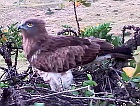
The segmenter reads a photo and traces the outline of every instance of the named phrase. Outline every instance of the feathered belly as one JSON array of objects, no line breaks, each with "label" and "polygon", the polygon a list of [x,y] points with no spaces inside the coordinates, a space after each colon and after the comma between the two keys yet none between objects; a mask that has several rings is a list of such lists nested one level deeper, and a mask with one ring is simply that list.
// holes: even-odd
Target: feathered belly
[{"label": "feathered belly", "polygon": [[73,76],[71,70],[65,71],[67,72],[60,73],[50,72],[46,72],[38,70],[37,71],[40,76],[41,77],[42,77],[45,82],[49,83],[52,90],[55,91],[61,91],[70,89],[70,86],[73,82]]}]

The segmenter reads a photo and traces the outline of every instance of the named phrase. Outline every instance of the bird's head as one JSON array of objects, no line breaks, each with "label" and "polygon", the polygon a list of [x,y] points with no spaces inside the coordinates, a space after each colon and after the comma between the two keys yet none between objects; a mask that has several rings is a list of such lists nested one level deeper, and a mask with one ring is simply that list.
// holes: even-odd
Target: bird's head
[{"label": "bird's head", "polygon": [[23,24],[19,25],[18,29],[20,30],[23,36],[30,37],[35,37],[35,36],[40,34],[43,33],[47,33],[46,29],[45,28],[45,22],[43,20],[37,19],[29,19],[27,20],[21,23]]}]

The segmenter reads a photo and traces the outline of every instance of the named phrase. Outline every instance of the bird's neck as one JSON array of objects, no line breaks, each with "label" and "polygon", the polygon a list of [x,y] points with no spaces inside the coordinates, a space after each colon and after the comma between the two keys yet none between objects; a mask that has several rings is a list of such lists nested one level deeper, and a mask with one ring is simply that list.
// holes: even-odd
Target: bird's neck
[{"label": "bird's neck", "polygon": [[25,53],[25,55],[28,59],[29,58],[34,54],[34,51],[35,53],[38,48],[38,47],[37,43],[33,40],[35,39],[31,39],[29,38],[23,37],[23,49]]},{"label": "bird's neck", "polygon": [[40,49],[43,43],[46,42],[44,43],[49,42],[47,41],[51,38],[49,37],[47,32],[43,32],[45,33],[38,33],[40,34],[35,33],[39,36],[33,35],[35,36],[31,35],[27,35],[29,36],[24,35],[23,38],[23,47],[25,54],[25,56],[28,58],[26,59],[30,59],[35,52]]}]

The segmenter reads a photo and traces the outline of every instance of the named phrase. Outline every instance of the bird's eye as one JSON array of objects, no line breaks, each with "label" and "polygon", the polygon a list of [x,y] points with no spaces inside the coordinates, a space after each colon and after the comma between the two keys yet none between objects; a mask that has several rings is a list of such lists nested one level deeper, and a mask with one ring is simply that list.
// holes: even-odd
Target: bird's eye
[{"label": "bird's eye", "polygon": [[32,27],[34,25],[31,23],[27,23],[28,28],[29,27]]}]

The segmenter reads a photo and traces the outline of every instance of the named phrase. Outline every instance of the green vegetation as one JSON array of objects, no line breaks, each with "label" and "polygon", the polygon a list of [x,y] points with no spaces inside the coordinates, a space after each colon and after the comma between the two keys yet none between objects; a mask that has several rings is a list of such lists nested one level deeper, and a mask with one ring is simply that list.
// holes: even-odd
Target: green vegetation
[{"label": "green vegetation", "polygon": [[7,28],[3,28],[1,27],[0,31],[1,29],[1,37],[0,42],[4,43],[8,42],[12,42],[14,47],[21,47],[22,43],[22,39],[21,41],[22,38],[19,33],[19,32],[17,28],[17,24],[19,23],[16,23],[12,24],[6,27]]},{"label": "green vegetation", "polygon": [[97,26],[91,26],[87,27],[82,30],[81,31],[81,36],[84,37],[89,37],[94,36],[92,37],[99,38],[107,40],[106,41],[111,43],[115,46],[120,46],[121,44],[121,37],[120,36],[116,36],[108,33],[110,32],[112,28],[110,23],[104,23],[102,24],[101,24]]}]

